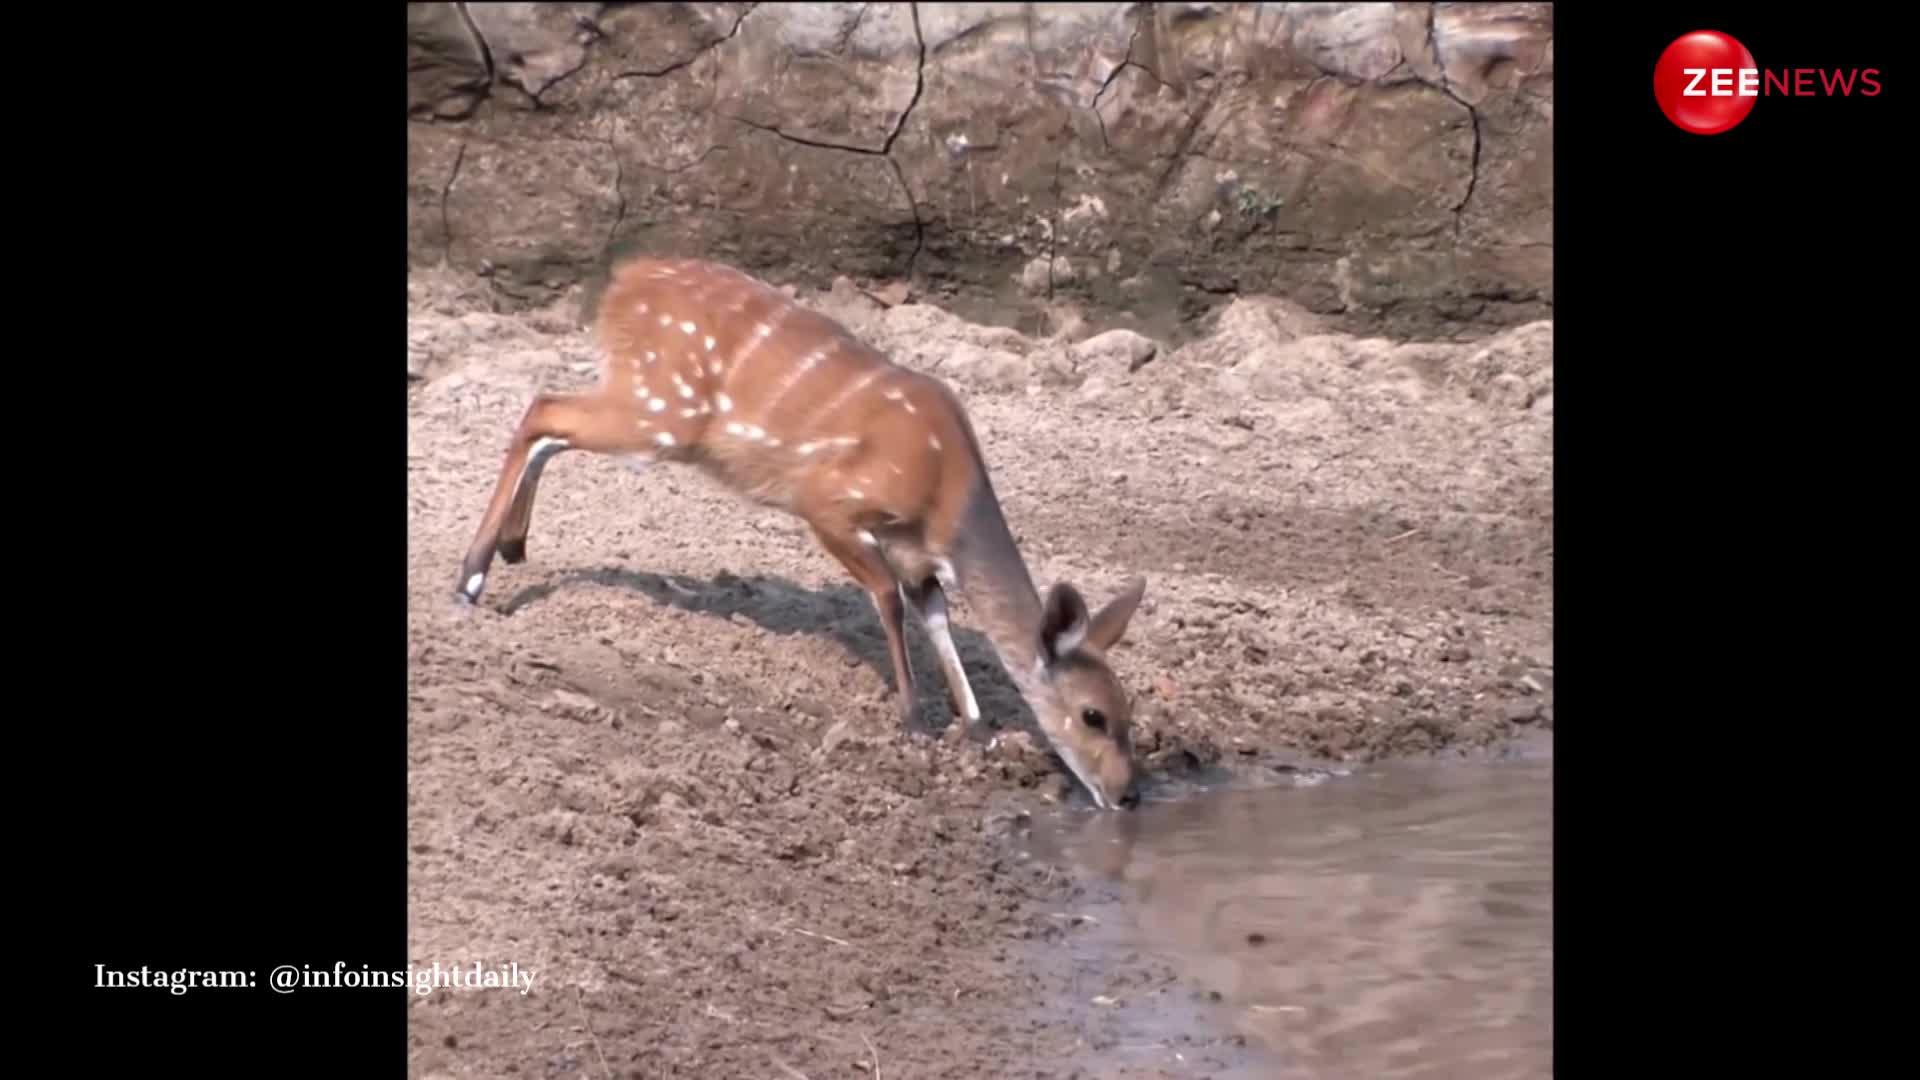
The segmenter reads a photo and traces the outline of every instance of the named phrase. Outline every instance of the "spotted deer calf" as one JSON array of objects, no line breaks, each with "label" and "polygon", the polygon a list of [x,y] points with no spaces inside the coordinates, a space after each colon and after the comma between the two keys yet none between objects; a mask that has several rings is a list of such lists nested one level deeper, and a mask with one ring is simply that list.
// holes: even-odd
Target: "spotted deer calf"
[{"label": "spotted deer calf", "polygon": [[894,364],[842,326],[733,268],[695,260],[641,259],[618,267],[603,295],[596,328],[604,356],[599,387],[587,394],[542,394],[531,403],[512,438],[497,485],[462,566],[458,593],[468,604],[478,600],[496,551],[509,564],[523,562],[536,487],[545,464],[558,452],[576,450],[692,465],[749,500],[789,512],[809,524],[817,540],[872,597],[885,633],[902,714],[912,711],[915,681],[903,635],[903,608],[917,611],[938,654],[954,704],[972,729],[981,715],[949,631],[946,593],[961,589],[1050,744],[1103,809],[1132,805],[1137,799],[1130,727],[1130,700],[1106,661],[1142,598],[1145,581],[1138,577],[1104,608],[1092,614],[1075,586],[1058,582],[1041,598],[1003,517],[971,423],[953,392],[933,377]]}]

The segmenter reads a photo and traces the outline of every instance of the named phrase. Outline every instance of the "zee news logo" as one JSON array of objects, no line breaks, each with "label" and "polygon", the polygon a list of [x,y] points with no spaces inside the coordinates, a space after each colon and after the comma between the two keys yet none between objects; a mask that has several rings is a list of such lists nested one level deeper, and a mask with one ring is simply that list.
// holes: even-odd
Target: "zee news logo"
[{"label": "zee news logo", "polygon": [[1671,43],[1659,57],[1654,71],[1654,93],[1659,106],[1670,121],[1683,130],[1702,136],[1726,132],[1746,119],[1760,97],[1877,97],[1882,91],[1878,68],[1761,68],[1747,48],[1731,36],[1718,31],[1702,30],[1683,35]]}]

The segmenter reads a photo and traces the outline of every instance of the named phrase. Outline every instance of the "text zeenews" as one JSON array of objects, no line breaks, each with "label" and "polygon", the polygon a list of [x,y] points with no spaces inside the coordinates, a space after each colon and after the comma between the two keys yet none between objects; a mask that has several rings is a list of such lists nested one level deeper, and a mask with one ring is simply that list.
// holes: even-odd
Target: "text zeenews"
[{"label": "text zeenews", "polygon": [[[531,991],[536,975],[514,963],[499,965],[484,964],[412,966],[396,969],[379,969],[365,964],[355,967],[339,961],[331,967],[285,964],[272,968],[264,984],[275,993],[288,994],[305,990],[353,989],[407,989],[424,996],[440,989],[459,990],[508,989],[524,995]],[[116,969],[96,963],[95,987],[110,989],[157,989],[178,996],[193,990],[248,990],[262,985],[256,970],[156,969],[143,966],[136,969]]]}]

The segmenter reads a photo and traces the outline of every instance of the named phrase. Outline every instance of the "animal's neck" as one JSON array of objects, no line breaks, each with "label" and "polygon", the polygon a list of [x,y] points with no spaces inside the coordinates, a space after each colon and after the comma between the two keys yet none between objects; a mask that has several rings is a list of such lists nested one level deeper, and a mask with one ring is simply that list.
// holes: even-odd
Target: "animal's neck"
[{"label": "animal's neck", "polygon": [[1024,694],[1029,691],[1038,677],[1040,663],[1039,638],[1042,604],[1028,570],[1001,511],[989,480],[982,472],[967,505],[951,558],[974,619],[995,647],[1008,673]]}]

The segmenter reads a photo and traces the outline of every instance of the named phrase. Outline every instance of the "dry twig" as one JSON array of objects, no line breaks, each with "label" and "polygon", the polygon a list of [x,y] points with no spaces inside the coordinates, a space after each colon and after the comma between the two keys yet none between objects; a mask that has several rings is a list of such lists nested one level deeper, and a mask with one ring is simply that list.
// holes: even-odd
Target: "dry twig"
[{"label": "dry twig", "polygon": [[796,1078],[796,1080],[811,1080],[807,1075],[776,1055],[772,1059],[774,1064],[790,1077]]},{"label": "dry twig", "polygon": [[584,1027],[601,1066],[608,1079],[612,1080],[613,1075],[591,1025],[590,1020],[584,1008],[584,1001],[580,990],[576,985],[575,990],[577,1008],[581,1016]]}]

